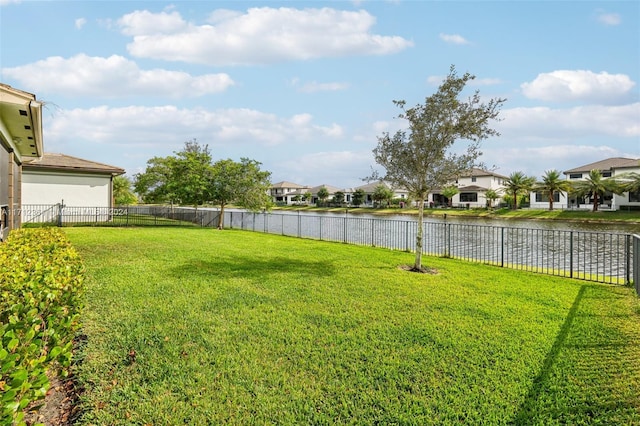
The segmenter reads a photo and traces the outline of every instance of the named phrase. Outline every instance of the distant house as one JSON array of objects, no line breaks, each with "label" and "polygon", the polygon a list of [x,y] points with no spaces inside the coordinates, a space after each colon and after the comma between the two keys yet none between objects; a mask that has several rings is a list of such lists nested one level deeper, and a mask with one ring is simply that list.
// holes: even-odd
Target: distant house
[{"label": "distant house", "polygon": [[321,189],[324,188],[328,191],[328,197],[325,201],[331,201],[336,192],[341,192],[339,191],[345,192],[339,188],[334,186],[323,184],[306,189],[305,192],[311,193],[312,198],[310,201],[311,204],[317,204],[320,200],[318,194]]},{"label": "distant house", "polygon": [[349,188],[344,190],[345,194],[345,201],[350,204],[354,193],[358,190],[364,191],[365,197],[363,201],[363,205],[368,206],[373,206],[374,202],[373,195],[379,185],[383,185],[389,189],[393,192],[393,198],[396,199],[408,200],[408,191],[391,187],[388,183],[381,181],[375,181],[377,182],[372,182],[353,188]]},{"label": "distant house", "polygon": [[489,189],[496,191],[500,196],[504,186],[504,181],[508,179],[507,177],[493,172],[477,168],[473,168],[471,172],[461,177],[453,185],[457,186],[458,192],[450,201],[442,194],[443,188],[435,189],[429,196],[429,204],[435,206],[442,206],[447,205],[449,201],[452,206],[463,207],[480,208],[487,207],[486,193]]},{"label": "distant house", "polygon": [[[572,182],[585,179],[589,174],[591,170],[598,170],[602,174],[603,178],[613,177],[618,178],[627,173],[640,173],[640,159],[614,157],[577,167],[563,172],[568,180]],[[603,200],[599,200],[602,207],[613,210],[628,209],[640,209],[640,194],[626,192],[621,195],[609,193],[604,195]],[[580,199],[574,196],[569,196],[569,208],[592,208],[593,198],[587,197]]]},{"label": "distant house", "polygon": [[54,153],[45,153],[41,158],[26,160],[23,166],[22,193],[25,213],[29,213],[27,206],[31,206],[32,213],[37,214],[37,206],[63,204],[67,207],[90,207],[109,208],[113,207],[113,178],[126,172],[121,168],[67,155]]},{"label": "distant house", "polygon": [[0,239],[4,238],[9,230],[20,227],[22,200],[21,192],[22,168],[24,161],[30,158],[39,158],[43,152],[42,119],[42,103],[38,102],[34,94],[22,91],[0,83],[0,226]]},{"label": "distant house", "polygon": [[302,197],[306,191],[309,187],[290,182],[285,181],[281,181],[272,185],[270,189],[270,195],[274,203],[279,204],[283,204],[288,205],[293,203],[293,199],[296,195]]}]

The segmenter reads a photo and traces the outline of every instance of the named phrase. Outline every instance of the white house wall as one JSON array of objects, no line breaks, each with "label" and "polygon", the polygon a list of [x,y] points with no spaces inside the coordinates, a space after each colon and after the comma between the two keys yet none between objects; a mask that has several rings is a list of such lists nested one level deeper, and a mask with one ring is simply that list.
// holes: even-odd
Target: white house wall
[{"label": "white house wall", "polygon": [[35,204],[56,204],[64,201],[65,206],[74,207],[111,207],[110,176],[84,174],[43,173],[24,170],[22,178],[22,205]]}]

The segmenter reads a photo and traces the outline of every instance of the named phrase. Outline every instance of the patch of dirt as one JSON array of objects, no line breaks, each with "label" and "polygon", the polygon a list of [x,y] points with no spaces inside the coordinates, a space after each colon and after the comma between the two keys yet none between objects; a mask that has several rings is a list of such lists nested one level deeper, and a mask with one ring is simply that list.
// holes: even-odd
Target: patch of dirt
[{"label": "patch of dirt", "polygon": [[52,377],[51,374],[49,378],[51,386],[44,399],[35,403],[30,412],[26,413],[25,420],[28,426],[38,423],[42,423],[46,426],[69,426],[73,425],[80,415],[79,404],[79,393],[72,377],[64,378]]},{"label": "patch of dirt", "polygon": [[414,265],[400,265],[399,268],[405,271],[419,273],[429,274],[433,275],[437,275],[438,273],[437,269],[432,268],[428,268],[423,266],[420,269],[414,268]]}]

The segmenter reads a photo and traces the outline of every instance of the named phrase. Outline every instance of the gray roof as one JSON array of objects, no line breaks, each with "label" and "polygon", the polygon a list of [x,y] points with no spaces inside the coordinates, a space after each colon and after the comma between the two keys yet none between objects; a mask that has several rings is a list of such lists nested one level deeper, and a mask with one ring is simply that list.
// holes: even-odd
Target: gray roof
[{"label": "gray roof", "polygon": [[46,170],[69,171],[75,171],[89,173],[103,174],[120,175],[125,173],[124,169],[109,165],[79,158],[63,154],[53,153],[45,153],[41,158],[26,160],[23,164],[23,168],[27,170]]},{"label": "gray roof", "polygon": [[640,159],[634,159],[618,157],[614,157],[574,168],[563,172],[564,174],[584,172],[588,173],[592,170],[607,171],[615,169],[626,168],[633,168],[640,167]]}]

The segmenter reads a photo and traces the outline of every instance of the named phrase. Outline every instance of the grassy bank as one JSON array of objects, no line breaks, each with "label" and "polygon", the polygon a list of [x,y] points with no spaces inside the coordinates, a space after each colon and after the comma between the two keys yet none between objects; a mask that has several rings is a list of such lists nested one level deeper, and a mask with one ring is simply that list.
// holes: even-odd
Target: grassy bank
[{"label": "grassy bank", "polygon": [[[526,209],[511,210],[506,208],[493,210],[485,209],[459,209],[435,208],[433,209],[425,209],[425,216],[437,217],[450,216],[477,218],[514,219],[545,220],[588,221],[620,222],[631,223],[640,223],[640,211],[599,211],[595,212],[587,211],[556,210]],[[418,210],[414,208],[347,208],[331,208],[303,206],[278,206],[273,210],[316,212],[328,212],[341,213],[358,214],[362,213],[376,215],[418,215]]]},{"label": "grassy bank", "polygon": [[64,230],[84,258],[87,270],[87,298],[83,324],[87,339],[77,376],[85,387],[83,424],[496,424],[640,424],[640,349],[640,303],[629,287],[613,287],[437,258],[427,258],[425,263],[439,271],[437,275],[407,273],[397,267],[413,260],[409,253],[237,231],[186,228],[142,229],[69,228]]}]

